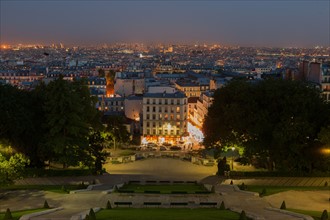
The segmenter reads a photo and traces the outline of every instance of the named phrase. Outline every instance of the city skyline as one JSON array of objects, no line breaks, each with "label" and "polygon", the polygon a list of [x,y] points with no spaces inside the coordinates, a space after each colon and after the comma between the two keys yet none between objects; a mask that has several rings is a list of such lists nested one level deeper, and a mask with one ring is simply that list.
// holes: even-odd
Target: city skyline
[{"label": "city skyline", "polygon": [[127,42],[184,44],[206,43],[210,44],[214,43],[228,45],[284,47],[300,47],[329,46],[330,16],[329,1],[314,1],[305,0],[295,1],[245,1],[166,1],[109,1],[25,1],[1,1],[1,21],[0,44],[49,44],[61,42],[68,45],[98,45],[106,43]]}]

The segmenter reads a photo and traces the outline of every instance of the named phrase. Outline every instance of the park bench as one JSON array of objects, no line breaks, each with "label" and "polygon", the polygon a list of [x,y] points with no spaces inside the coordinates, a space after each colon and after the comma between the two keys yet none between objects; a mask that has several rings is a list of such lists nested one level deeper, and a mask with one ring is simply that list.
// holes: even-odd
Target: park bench
[{"label": "park bench", "polygon": [[171,194],[187,194],[187,192],[185,191],[171,191]]},{"label": "park bench", "polygon": [[173,183],[184,183],[184,181],[173,181]]},{"label": "park bench", "polygon": [[189,204],[186,202],[172,202],[171,201],[170,206],[186,206]]},{"label": "park bench", "polygon": [[157,181],[153,180],[147,180],[146,183],[157,183]]},{"label": "park bench", "polygon": [[158,206],[158,208],[161,204],[161,202],[144,202],[144,205],[147,206]]},{"label": "park bench", "polygon": [[140,183],[140,181],[138,180],[132,180],[128,182],[129,184]]},{"label": "park bench", "polygon": [[171,181],[159,181],[159,183],[171,183]]},{"label": "park bench", "polygon": [[217,202],[200,202],[200,206],[209,206],[216,207],[217,206]]},{"label": "park bench", "polygon": [[160,191],[157,191],[147,190],[145,191],[144,192],[144,193],[149,194],[160,194]]},{"label": "park bench", "polygon": [[132,202],[114,202],[114,203],[117,207],[120,206],[129,206],[129,208],[132,204]]}]

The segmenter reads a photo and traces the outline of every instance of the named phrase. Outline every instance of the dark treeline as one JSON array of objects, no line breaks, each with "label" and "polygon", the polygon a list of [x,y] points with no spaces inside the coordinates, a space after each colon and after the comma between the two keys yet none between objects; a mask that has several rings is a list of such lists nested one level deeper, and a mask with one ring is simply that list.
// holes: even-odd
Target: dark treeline
[{"label": "dark treeline", "polygon": [[92,97],[86,84],[83,80],[78,80],[71,82],[66,81],[61,77],[47,85],[43,84],[38,85],[35,89],[30,91],[20,90],[9,85],[0,85],[0,98],[1,102],[0,115],[0,139],[12,147],[17,151],[28,157],[30,161],[30,166],[40,168],[44,167],[45,161],[49,161],[63,164],[63,167],[74,166],[81,164],[88,166],[96,172],[100,171],[107,155],[104,150],[108,146],[114,141],[125,141],[129,139],[128,134],[122,123],[117,123],[118,118],[111,118],[106,121],[110,126],[103,126],[101,120],[102,114],[95,109],[96,97]]},{"label": "dark treeline", "polygon": [[243,80],[234,80],[226,86],[216,91],[214,97],[214,103],[210,108],[203,127],[205,138],[205,146],[221,148],[233,145],[241,146],[244,151],[242,160],[248,163],[253,163],[272,170],[309,173],[315,171],[328,171],[330,164],[330,156],[326,149],[329,149],[330,141],[330,111],[329,104],[323,100],[318,89],[306,83],[295,81],[278,80],[270,79],[257,82],[250,82]]}]

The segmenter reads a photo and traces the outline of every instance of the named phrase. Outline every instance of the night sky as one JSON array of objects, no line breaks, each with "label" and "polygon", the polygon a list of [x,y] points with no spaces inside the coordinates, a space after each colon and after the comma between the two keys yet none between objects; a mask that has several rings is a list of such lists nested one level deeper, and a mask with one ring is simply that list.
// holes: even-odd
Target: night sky
[{"label": "night sky", "polygon": [[47,44],[60,42],[70,45],[93,45],[116,42],[169,43],[218,43],[228,45],[257,46],[301,47],[322,46],[329,46],[330,30],[330,4],[328,0],[254,1],[228,1],[224,0],[204,1],[170,1],[166,0],[160,1],[115,1],[111,0],[95,1],[71,1],[57,0],[33,1],[1,0],[1,43],[38,43]]}]

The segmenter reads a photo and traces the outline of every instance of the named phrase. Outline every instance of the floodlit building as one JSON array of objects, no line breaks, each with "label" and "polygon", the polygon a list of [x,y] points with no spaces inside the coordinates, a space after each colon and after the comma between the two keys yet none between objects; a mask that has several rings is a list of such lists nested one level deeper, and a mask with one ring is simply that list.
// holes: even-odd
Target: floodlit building
[{"label": "floodlit building", "polygon": [[156,142],[160,143],[165,142],[175,143],[178,141],[182,140],[183,137],[187,135],[187,98],[184,93],[180,92],[170,93],[162,92],[164,93],[146,93],[143,98],[143,137],[142,142]]}]

